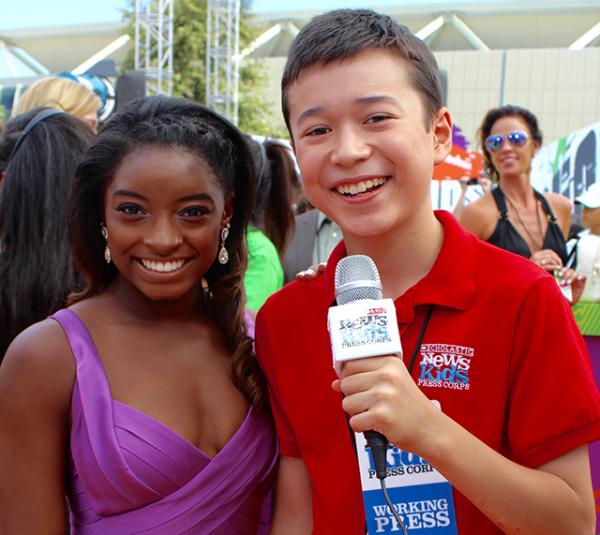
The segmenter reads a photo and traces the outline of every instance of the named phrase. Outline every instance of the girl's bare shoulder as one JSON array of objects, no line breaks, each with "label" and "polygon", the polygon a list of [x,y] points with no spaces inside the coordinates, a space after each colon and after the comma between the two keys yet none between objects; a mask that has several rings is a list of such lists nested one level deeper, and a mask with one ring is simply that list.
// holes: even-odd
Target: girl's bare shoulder
[{"label": "girl's bare shoulder", "polygon": [[50,402],[69,401],[75,377],[75,364],[71,349],[63,330],[56,320],[48,318],[27,328],[15,338],[9,347],[0,368],[0,389],[4,391],[19,391],[25,387],[31,396],[45,398]]}]

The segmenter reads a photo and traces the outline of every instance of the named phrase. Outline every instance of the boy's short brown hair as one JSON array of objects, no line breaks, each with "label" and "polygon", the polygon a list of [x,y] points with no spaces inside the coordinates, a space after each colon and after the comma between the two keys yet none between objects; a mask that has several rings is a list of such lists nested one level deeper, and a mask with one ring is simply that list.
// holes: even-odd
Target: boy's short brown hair
[{"label": "boy's short brown hair", "polygon": [[425,111],[426,128],[429,129],[429,119],[434,117],[442,106],[442,96],[436,60],[429,48],[406,27],[397,23],[389,16],[363,9],[342,9],[331,11],[313,18],[299,33],[294,40],[290,49],[281,82],[282,96],[282,110],[286,124],[291,133],[289,121],[288,94],[289,88],[301,75],[303,71],[314,65],[325,65],[332,62],[350,59],[367,49],[378,48],[394,52],[408,64],[413,88],[420,94]]}]

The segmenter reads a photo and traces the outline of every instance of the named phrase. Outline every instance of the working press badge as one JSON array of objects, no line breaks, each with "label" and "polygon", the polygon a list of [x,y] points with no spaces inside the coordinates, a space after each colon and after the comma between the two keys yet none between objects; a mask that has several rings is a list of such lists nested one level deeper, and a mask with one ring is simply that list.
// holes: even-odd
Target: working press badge
[{"label": "working press badge", "polygon": [[[457,535],[456,519],[452,494],[452,485],[425,460],[411,453],[392,447],[387,451],[387,476],[385,480],[389,496],[408,532],[423,535]],[[369,535],[390,533],[396,535],[401,532],[397,522],[384,499],[380,483],[376,476],[373,458],[362,433],[355,433],[357,453],[359,464],[364,505]]]}]

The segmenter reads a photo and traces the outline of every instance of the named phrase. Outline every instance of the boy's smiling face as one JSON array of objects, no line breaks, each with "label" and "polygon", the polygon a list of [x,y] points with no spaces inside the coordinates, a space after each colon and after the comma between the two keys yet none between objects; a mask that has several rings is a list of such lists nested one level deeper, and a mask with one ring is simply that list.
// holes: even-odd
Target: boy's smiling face
[{"label": "boy's smiling face", "polygon": [[346,238],[384,235],[408,223],[418,223],[421,214],[431,217],[430,187],[433,165],[444,160],[451,145],[451,119],[444,107],[434,118],[426,118],[420,94],[411,86],[406,62],[392,52],[381,48],[365,50],[349,60],[308,67],[289,88],[288,97],[291,133],[306,195],[315,206],[338,222]]}]

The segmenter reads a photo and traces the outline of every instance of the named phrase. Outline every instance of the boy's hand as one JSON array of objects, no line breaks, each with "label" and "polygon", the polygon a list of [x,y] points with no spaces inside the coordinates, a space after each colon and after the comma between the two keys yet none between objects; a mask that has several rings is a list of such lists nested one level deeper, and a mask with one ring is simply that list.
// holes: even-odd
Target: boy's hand
[{"label": "boy's hand", "polygon": [[312,265],[305,270],[300,272],[296,274],[296,280],[300,280],[309,281],[317,278],[320,274],[324,272],[326,267],[326,263],[320,263],[318,264]]},{"label": "boy's hand", "polygon": [[350,417],[349,422],[354,431],[361,432],[368,430],[375,430],[386,436],[395,445],[419,455],[435,436],[434,423],[441,413],[419,389],[408,372],[401,358],[394,355],[366,358],[346,362],[343,367],[341,377],[332,383],[333,389],[344,394],[342,405]]}]

